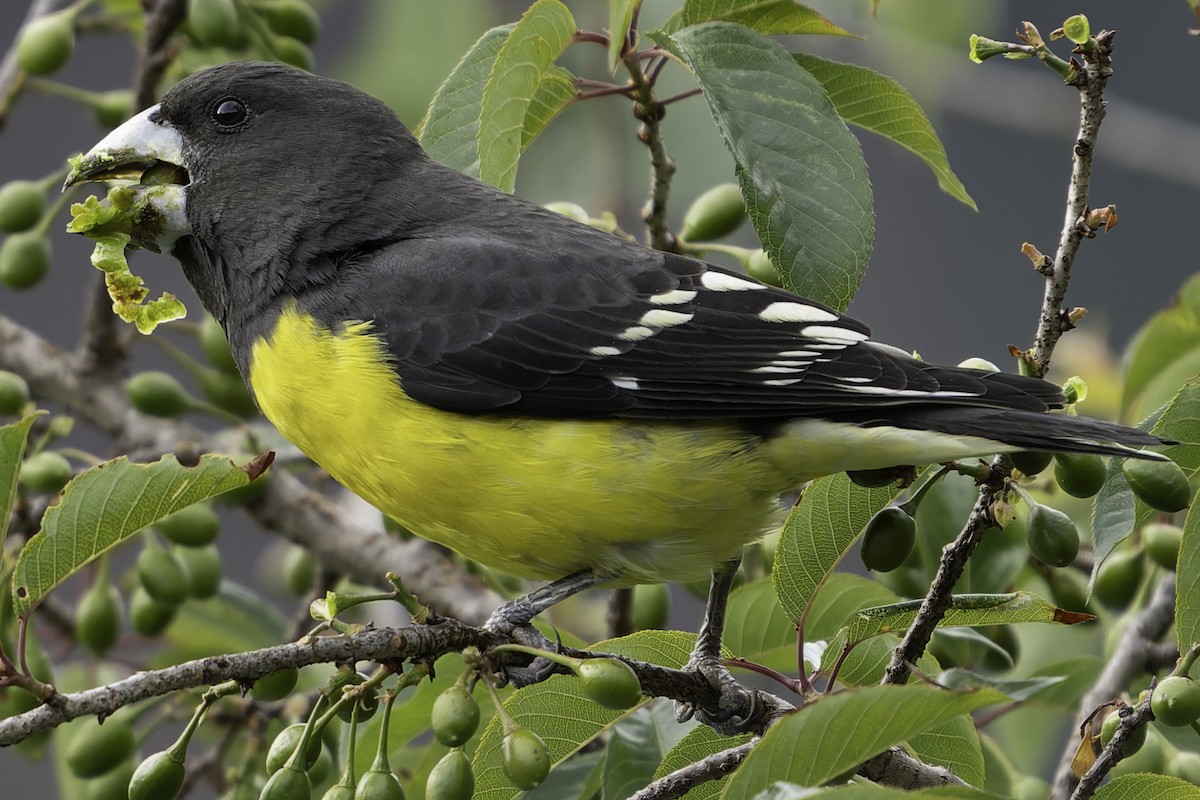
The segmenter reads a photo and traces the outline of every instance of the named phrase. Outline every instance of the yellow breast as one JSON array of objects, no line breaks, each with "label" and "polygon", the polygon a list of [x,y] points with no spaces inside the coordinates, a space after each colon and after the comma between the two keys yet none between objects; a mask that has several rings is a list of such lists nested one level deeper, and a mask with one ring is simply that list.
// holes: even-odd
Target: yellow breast
[{"label": "yellow breast", "polygon": [[295,309],[283,312],[273,333],[252,347],[250,384],[263,411],[280,432],[345,486],[418,534],[495,568],[521,576],[554,579],[585,567],[608,571],[628,582],[695,579],[757,537],[778,514],[777,495],[794,484],[764,454],[757,438],[730,424],[594,420],[580,421],[448,413],[412,400],[402,390],[380,337],[372,334],[370,323],[354,322],[333,333]]}]

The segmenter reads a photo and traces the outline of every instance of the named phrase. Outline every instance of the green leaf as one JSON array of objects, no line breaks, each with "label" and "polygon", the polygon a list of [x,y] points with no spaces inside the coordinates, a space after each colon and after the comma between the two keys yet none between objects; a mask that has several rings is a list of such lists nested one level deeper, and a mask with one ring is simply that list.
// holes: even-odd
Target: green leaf
[{"label": "green leaf", "polygon": [[855,485],[843,472],[815,480],[807,486],[799,502],[788,516],[778,543],[772,575],[780,602],[794,621],[804,620],[818,590],[876,512],[888,504],[898,493],[894,487],[868,488]]},{"label": "green leaf", "polygon": [[524,123],[531,102],[555,60],[571,42],[576,30],[575,22],[568,8],[557,0],[538,0],[526,12],[502,43],[483,90],[477,141],[480,165],[480,179],[511,193],[515,185],[517,165],[521,151]]},{"label": "green leaf", "polygon": [[[707,726],[701,725],[689,731],[666,756],[653,775],[653,780],[657,780],[677,770],[697,762],[709,756],[743,744],[752,738],[749,734],[732,737],[721,736]],[[724,788],[725,779],[709,781],[692,788],[680,800],[706,800],[717,797]]]},{"label": "green leaf", "polygon": [[1184,532],[1176,569],[1177,582],[1176,619],[1177,639],[1181,653],[1186,653],[1195,644],[1200,642],[1200,503],[1194,503],[1190,509],[1183,526]]},{"label": "green leaf", "polygon": [[595,800],[601,790],[601,782],[607,754],[606,749],[598,749],[587,752],[580,753],[560,764],[552,771],[545,782],[535,789],[527,791],[521,795],[521,800]]},{"label": "green leaf", "polygon": [[697,723],[681,724],[674,719],[673,703],[659,700],[641,709],[618,724],[608,742],[608,753],[605,766],[602,794],[603,800],[623,800],[649,784],[663,759]]},{"label": "green leaf", "polygon": [[993,796],[970,787],[956,786],[947,786],[908,791],[872,784],[856,784],[831,787],[817,790],[788,783],[777,783],[756,796],[753,800],[998,800]]},{"label": "green leaf", "polygon": [[795,671],[797,664],[796,637],[795,624],[779,603],[771,577],[765,577],[733,590],[727,606],[724,644],[734,655],[788,673]]},{"label": "green leaf", "polygon": [[874,234],[871,190],[860,148],[817,80],[795,62],[780,44],[746,27],[724,22],[710,22],[680,30],[672,36],[657,33],[655,41],[682,59],[697,78],[718,127],[734,157],[749,216],[764,247],[789,289],[839,309],[845,309],[859,286],[869,258]]},{"label": "green leaf", "polygon": [[38,411],[8,425],[0,426],[0,550],[2,550],[6,536],[9,517],[16,495],[19,475],[29,431],[38,417],[45,415],[45,411]]},{"label": "green leaf", "polygon": [[861,66],[837,62],[806,54],[793,54],[794,59],[821,82],[838,112],[847,122],[883,136],[913,153],[931,169],[943,191],[976,211],[977,206],[949,165],[947,154],[931,123],[918,103],[902,86],[891,78]]},{"label": "green leaf", "polygon": [[[955,595],[939,627],[977,626],[1033,622],[1074,624],[1092,619],[1091,615],[1061,610],[1051,603],[1027,591],[1002,594],[969,594]],[[923,601],[913,600],[859,611],[848,626],[847,636],[850,642],[858,642],[879,634],[906,630],[912,622]]]},{"label": "green leaf", "polygon": [[984,675],[960,668],[951,668],[934,678],[937,683],[950,689],[963,690],[979,687],[988,687],[1003,694],[1009,699],[1015,701],[1025,701],[1039,696],[1064,681],[1065,677],[1061,675],[1036,678],[1018,679],[1004,679],[988,675]]},{"label": "green leaf", "polygon": [[[574,676],[556,675],[545,681],[517,690],[505,702],[505,710],[522,725],[539,734],[545,741],[553,764],[560,764],[586,745],[630,716],[646,703],[624,711],[615,711],[603,707],[586,696]],[[695,641],[694,635],[672,631],[643,631],[630,636],[598,643],[592,649],[680,669],[687,662]],[[504,732],[498,716],[484,730],[475,753],[473,763],[476,781],[475,800],[508,800],[520,791],[510,783],[502,771],[500,746]]]},{"label": "green leaf", "polygon": [[609,27],[608,64],[611,71],[615,72],[620,63],[626,37],[630,29],[634,15],[641,5],[642,0],[609,0]]},{"label": "green leaf", "polygon": [[899,597],[876,580],[844,572],[837,572],[830,575],[811,605],[805,627],[806,639],[810,641],[833,638],[854,614],[863,608],[897,602]]},{"label": "green leaf", "polygon": [[[1200,371],[1200,273],[1188,280],[1176,294],[1171,305],[1156,314],[1141,327],[1127,348],[1124,357],[1125,370],[1124,387],[1121,403],[1123,418],[1139,418],[1169,401],[1183,382]],[[1135,403],[1142,413],[1134,412]]]},{"label": "green leaf", "polygon": [[764,34],[816,34],[820,35],[853,36],[818,12],[793,0],[688,0],[679,14],[672,16],[664,26],[664,32],[673,33],[684,27],[715,21],[737,23]]},{"label": "green leaf", "polygon": [[1116,777],[1094,795],[1095,800],[1144,800],[1149,797],[1158,800],[1193,800],[1200,797],[1200,788],[1179,778],[1171,776],[1139,773]]},{"label": "green leaf", "polygon": [[728,800],[752,798],[774,781],[783,780],[805,786],[819,786],[887,749],[945,721],[984,706],[1002,701],[1004,696],[986,689],[967,693],[954,693],[922,683],[904,686],[882,685],[846,690],[813,701],[783,719],[764,734],[759,744],[729,781],[722,798]]},{"label": "green leaf", "polygon": [[984,780],[984,767],[981,743],[974,724],[968,715],[951,718],[908,739],[907,746],[916,758],[924,762],[944,767],[969,784],[982,787]]},{"label": "green leaf", "polygon": [[21,551],[12,580],[14,608],[18,615],[24,615],[52,589],[102,553],[154,522],[186,506],[249,483],[250,477],[245,470],[223,456],[205,455],[195,467],[182,467],[171,454],[152,464],[135,464],[121,457],[87,470],[74,478],[64,489],[60,502],[49,509],[43,518],[41,531]]},{"label": "green leaf", "polygon": [[551,66],[546,72],[527,110],[521,137],[521,147],[522,153],[560,111],[576,99],[576,91],[573,74],[561,67]]},{"label": "green leaf", "polygon": [[1105,660],[1095,655],[1079,655],[1043,666],[1032,673],[1030,680],[1045,677],[1063,678],[1060,682],[1039,692],[1033,699],[1037,703],[1057,708],[1073,715],[1077,710],[1081,699],[1086,690],[1095,683],[1105,665]]}]

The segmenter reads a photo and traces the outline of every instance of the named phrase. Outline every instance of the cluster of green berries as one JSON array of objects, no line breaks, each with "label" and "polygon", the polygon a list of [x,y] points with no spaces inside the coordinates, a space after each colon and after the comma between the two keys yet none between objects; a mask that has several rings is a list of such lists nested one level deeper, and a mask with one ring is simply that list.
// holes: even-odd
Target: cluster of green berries
[{"label": "cluster of green berries", "polygon": [[264,56],[307,70],[312,70],[313,59],[310,47],[319,35],[321,20],[311,5],[303,0],[252,0],[245,2],[230,0],[189,0],[186,30],[194,41],[203,47],[238,51],[253,47]]}]

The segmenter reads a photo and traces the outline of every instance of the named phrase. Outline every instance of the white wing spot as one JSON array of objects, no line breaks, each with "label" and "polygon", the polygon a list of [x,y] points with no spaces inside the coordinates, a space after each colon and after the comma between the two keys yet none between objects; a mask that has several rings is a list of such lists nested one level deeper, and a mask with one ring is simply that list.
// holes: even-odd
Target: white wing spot
[{"label": "white wing spot", "polygon": [[832,322],[839,319],[838,315],[807,304],[796,302],[774,302],[761,311],[758,316],[765,321],[774,322]]},{"label": "white wing spot", "polygon": [[802,371],[807,364],[796,367],[792,367],[773,365],[763,366],[751,369],[750,372],[755,373],[794,373]]},{"label": "white wing spot", "polygon": [[590,352],[594,355],[599,356],[613,356],[620,355],[622,351],[616,347],[606,346],[597,346],[590,348]]},{"label": "white wing spot", "polygon": [[687,303],[696,298],[697,292],[692,290],[674,290],[650,296],[647,301],[655,305],[674,305]]},{"label": "white wing spot", "polygon": [[865,384],[870,382],[872,378],[856,376],[834,376],[839,380],[850,383],[861,384]]},{"label": "white wing spot", "polygon": [[978,395],[968,392],[946,391],[936,391],[930,392],[910,389],[900,390],[880,386],[868,385],[857,385],[846,387],[852,391],[862,393],[888,395],[899,397],[973,397]]},{"label": "white wing spot", "polygon": [[695,314],[677,312],[661,309],[654,309],[645,313],[639,321],[639,325],[663,328],[682,324],[690,321]]},{"label": "white wing spot", "polygon": [[850,344],[866,340],[868,336],[860,332],[836,326],[809,325],[801,329],[801,335],[838,344]]},{"label": "white wing spot", "polygon": [[647,339],[655,335],[656,331],[650,328],[642,326],[632,326],[623,331],[617,338],[624,341],[639,341]]},{"label": "white wing spot", "polygon": [[702,285],[707,289],[720,292],[727,291],[741,291],[765,289],[765,285],[735,276],[715,271],[708,271],[703,274],[700,279]]},{"label": "white wing spot", "polygon": [[630,390],[637,390],[640,388],[638,382],[635,378],[627,377],[616,377],[609,379],[612,384],[618,388]]},{"label": "white wing spot", "polygon": [[790,350],[786,351],[781,351],[777,354],[783,357],[816,357],[820,355],[819,352],[811,350]]},{"label": "white wing spot", "polygon": [[772,379],[763,381],[765,385],[774,386],[786,386],[793,385],[800,382],[802,378],[791,378],[789,379]]}]

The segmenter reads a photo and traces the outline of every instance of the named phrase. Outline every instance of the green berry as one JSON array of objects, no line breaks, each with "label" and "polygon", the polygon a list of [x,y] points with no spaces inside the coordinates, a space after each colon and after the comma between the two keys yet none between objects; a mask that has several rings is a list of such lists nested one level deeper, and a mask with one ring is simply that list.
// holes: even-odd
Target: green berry
[{"label": "green berry", "polygon": [[182,563],[173,552],[165,549],[152,538],[147,538],[146,543],[138,557],[136,567],[140,584],[153,599],[167,605],[178,606],[187,599],[189,591],[188,577]]},{"label": "green berry", "polygon": [[160,751],[146,758],[136,769],[129,783],[129,800],[172,800],[180,793],[186,774],[186,770],[183,762],[174,758],[169,751]]},{"label": "green berry", "polygon": [[1052,570],[1046,577],[1049,587],[1051,597],[1058,608],[1071,611],[1085,611],[1088,605],[1087,580],[1079,571],[1071,569]]},{"label": "green berry", "polygon": [[36,225],[40,220],[44,211],[45,201],[45,192],[36,182],[25,180],[15,180],[0,186],[0,231],[11,233],[26,231]]},{"label": "green berry", "polygon": [[274,0],[260,6],[260,10],[272,31],[277,34],[294,38],[307,45],[311,45],[319,35],[320,27],[320,18],[312,6],[302,0]]},{"label": "green berry", "polygon": [[1184,750],[1180,750],[1171,757],[1165,768],[1166,774],[1179,778],[1195,785],[1200,785],[1200,753]]},{"label": "green berry", "polygon": [[298,670],[294,668],[289,668],[258,678],[250,691],[251,696],[261,702],[274,702],[288,696],[295,688],[298,678]]},{"label": "green berry", "polygon": [[611,658],[584,659],[576,669],[582,687],[589,697],[604,707],[615,710],[624,710],[632,707],[642,700],[640,681],[629,665],[622,661]]},{"label": "green berry", "polygon": [[201,349],[205,357],[213,367],[231,375],[239,375],[237,366],[232,354],[225,332],[219,323],[210,315],[205,315],[200,324],[199,337]]},{"label": "green berry", "polygon": [[103,775],[88,781],[85,786],[82,800],[128,800],[128,788],[138,762],[136,758],[128,757],[122,761],[112,765],[111,769]]},{"label": "green berry", "polygon": [[285,767],[273,773],[259,795],[259,800],[310,800],[312,787],[308,774],[299,770]]},{"label": "green berry", "polygon": [[133,114],[134,95],[131,90],[115,90],[98,94],[93,101],[92,109],[97,123],[102,127],[109,129],[116,128]]},{"label": "green berry", "polygon": [[9,235],[0,246],[0,282],[13,289],[21,290],[31,288],[39,283],[48,271],[51,258],[51,246],[49,240],[43,235],[33,230]]},{"label": "green berry", "polygon": [[[285,727],[275,738],[269,748],[265,763],[267,774],[270,775],[282,770],[301,742],[306,725],[302,723],[297,723]],[[304,765],[305,769],[311,768],[316,762],[320,755],[322,747],[322,742],[319,736],[314,735],[309,738]]]},{"label": "green berry", "polygon": [[355,796],[355,786],[339,783],[330,787],[322,796],[321,800],[354,800]]},{"label": "green berry", "polygon": [[153,523],[153,527],[173,543],[186,547],[202,547],[212,544],[219,533],[220,521],[215,511],[207,503],[199,502],[172,513]]},{"label": "green berry", "polygon": [[17,44],[17,56],[18,64],[23,71],[33,75],[48,75],[62,67],[71,57],[75,42],[74,15],[71,11],[63,11],[38,18],[25,27],[20,33]]},{"label": "green berry", "polygon": [[474,792],[474,778],[470,759],[462,750],[456,748],[447,753],[432,769],[427,780],[425,794],[426,800],[471,800]]},{"label": "green berry", "polygon": [[237,417],[249,418],[258,414],[258,408],[242,379],[237,375],[232,375],[218,369],[205,369],[198,374],[199,385],[207,399],[215,406]]},{"label": "green berry", "polygon": [[1090,454],[1081,454],[1061,453],[1055,455],[1055,478],[1059,485],[1067,494],[1079,498],[1088,498],[1098,493],[1104,482],[1106,475],[1106,470],[1103,458]]},{"label": "green berry", "polygon": [[1016,469],[1027,476],[1037,475],[1046,469],[1053,459],[1052,453],[1025,451],[1010,454],[1010,459]]},{"label": "green berry", "polygon": [[207,599],[215,596],[219,591],[222,578],[223,566],[220,554],[215,546],[210,545],[203,547],[175,547],[173,552],[183,565],[187,575],[190,596],[197,599]]},{"label": "green berry", "polygon": [[1145,551],[1154,562],[1172,571],[1176,569],[1178,557],[1182,542],[1183,530],[1177,526],[1164,523],[1149,523],[1142,528],[1142,540]]},{"label": "green berry", "polygon": [[312,588],[315,581],[315,563],[311,553],[305,548],[295,545],[290,545],[283,557],[283,567],[286,584],[289,590],[297,597],[305,596]]},{"label": "green berry", "polygon": [[1074,523],[1069,516],[1057,509],[1037,503],[1030,511],[1027,523],[1028,544],[1031,554],[1041,562],[1052,567],[1064,567],[1070,565],[1078,555],[1080,544],[1078,532]]},{"label": "green berry", "polygon": [[684,241],[695,242],[713,241],[727,236],[735,231],[744,221],[746,214],[743,196],[738,185],[731,183],[724,183],[710,189],[699,196],[686,211],[680,235]]},{"label": "green berry", "polygon": [[120,633],[122,615],[120,594],[110,583],[104,581],[95,583],[80,598],[75,619],[75,632],[77,640],[93,653],[102,654],[108,651],[116,642]]},{"label": "green berry", "polygon": [[1140,585],[1144,570],[1144,562],[1140,551],[1122,550],[1111,553],[1104,561],[1097,572],[1093,589],[1093,593],[1096,599],[1109,608],[1122,609],[1129,606]]},{"label": "green berry", "polygon": [[964,369],[972,369],[992,373],[1000,373],[1000,369],[995,363],[981,357],[970,357],[960,362],[957,366]]},{"label": "green berry", "polygon": [[133,591],[130,602],[130,615],[131,627],[140,635],[148,638],[157,636],[162,633],[173,620],[177,611],[177,606],[162,603],[154,599],[140,584]]},{"label": "green berry", "polygon": [[[1105,716],[1101,729],[1100,738],[1101,746],[1106,747],[1115,735],[1120,725],[1122,718],[1118,710],[1113,710]],[[1133,731],[1125,743],[1122,751],[1124,756],[1130,756],[1139,751],[1146,741],[1147,725],[1142,725]]]},{"label": "green berry", "polygon": [[1200,685],[1185,676],[1167,676],[1155,687],[1151,699],[1151,706],[1157,721],[1170,727],[1183,727],[1200,719]]},{"label": "green berry", "polygon": [[127,393],[132,403],[137,410],[152,416],[167,418],[179,416],[190,407],[191,401],[186,392],[176,378],[166,373],[158,371],[145,371],[132,376],[126,383]]},{"label": "green berry", "polygon": [[1172,513],[1184,510],[1189,506],[1192,495],[1192,489],[1187,476],[1179,465],[1173,461],[1153,461],[1129,458],[1122,464],[1122,471],[1135,495],[1150,507],[1163,512]]},{"label": "green berry", "polygon": [[1050,785],[1044,780],[1034,775],[1026,775],[1019,778],[1013,788],[1012,800],[1045,800],[1050,794]]},{"label": "green berry", "polygon": [[190,30],[197,40],[204,45],[215,47],[233,46],[237,43],[239,32],[239,19],[234,0],[189,0],[187,21]]},{"label": "green berry", "polygon": [[260,499],[266,490],[270,476],[269,470],[245,485],[222,493],[215,497],[216,502],[230,506],[248,506]]},{"label": "green berry", "polygon": [[72,773],[79,778],[92,778],[105,774],[119,766],[133,753],[136,746],[136,738],[132,726],[124,720],[110,717],[102,724],[90,724],[71,738],[65,752],[65,762]]},{"label": "green berry", "polygon": [[405,796],[401,785],[395,775],[390,771],[372,768],[365,773],[360,779],[354,795],[355,800],[404,800]]},{"label": "green berry", "polygon": [[665,629],[669,621],[671,610],[671,601],[670,588],[665,584],[642,584],[633,588],[632,621],[635,630],[658,630]]},{"label": "green berry", "polygon": [[62,490],[72,477],[72,469],[66,458],[57,452],[45,451],[31,456],[22,463],[19,478],[20,485],[30,492],[44,494],[52,494]]},{"label": "green berry", "polygon": [[480,719],[480,708],[467,688],[461,684],[454,684],[437,697],[431,710],[431,726],[437,740],[448,747],[458,747],[466,743],[477,731]]},{"label": "green berry", "polygon": [[551,764],[548,751],[543,740],[535,732],[522,728],[518,728],[505,736],[502,742],[502,765],[504,773],[515,786],[524,790],[531,790],[542,784],[548,776]]},{"label": "green berry", "polygon": [[11,372],[0,370],[0,416],[14,416],[21,413],[30,400],[30,392],[27,384],[22,377]]},{"label": "green berry", "polygon": [[870,520],[864,530],[861,548],[861,560],[868,569],[878,572],[889,572],[899,567],[907,558],[912,551],[916,540],[916,522],[906,510],[898,506],[889,506],[876,513]]},{"label": "green berry", "polygon": [[567,217],[577,222],[587,224],[591,216],[587,212],[583,207],[576,203],[567,201],[555,201],[545,205],[546,209]]},{"label": "green berry", "polygon": [[780,273],[764,250],[757,250],[750,255],[746,263],[747,273],[753,278],[769,285],[780,286],[782,282]]},{"label": "green berry", "polygon": [[312,52],[303,42],[288,36],[282,36],[271,39],[271,45],[278,61],[306,71],[312,71],[314,64]]}]

